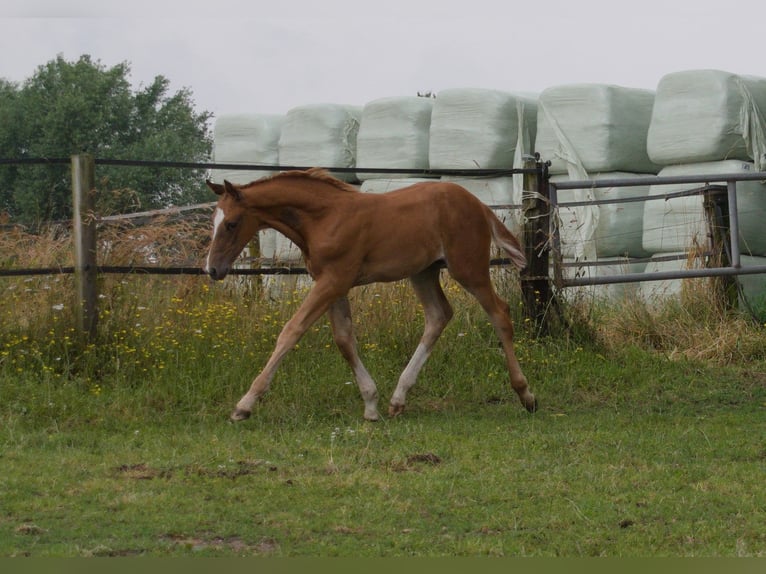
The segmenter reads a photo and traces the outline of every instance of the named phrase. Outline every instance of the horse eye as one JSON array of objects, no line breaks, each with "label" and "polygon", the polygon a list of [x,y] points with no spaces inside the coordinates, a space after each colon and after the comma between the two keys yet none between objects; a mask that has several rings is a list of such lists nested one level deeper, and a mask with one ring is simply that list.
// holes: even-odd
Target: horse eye
[{"label": "horse eye", "polygon": [[231,232],[232,231],[237,227],[238,223],[238,221],[227,221],[226,223],[225,221],[225,226],[226,230]]}]

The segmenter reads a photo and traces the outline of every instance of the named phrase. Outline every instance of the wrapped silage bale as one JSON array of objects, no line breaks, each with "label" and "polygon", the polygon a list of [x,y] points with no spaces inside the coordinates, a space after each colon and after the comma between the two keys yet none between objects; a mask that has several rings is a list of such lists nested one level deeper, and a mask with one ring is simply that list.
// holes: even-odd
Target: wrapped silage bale
[{"label": "wrapped silage bale", "polygon": [[[643,248],[650,253],[666,253],[686,250],[696,245],[708,246],[708,230],[703,205],[703,195],[647,201],[644,206]],[[766,185],[759,181],[738,181],[737,186],[737,203],[739,219],[739,240],[741,252],[753,255],[766,255],[766,234],[763,230],[766,219]],[[754,172],[754,163],[735,160],[669,166],[660,171],[659,177],[712,175],[710,184],[726,185],[726,181],[715,181],[715,175],[734,175]],[[654,196],[699,188],[702,184],[686,183],[687,184],[650,185],[649,195]]]},{"label": "wrapped silage bale", "polygon": [[623,171],[633,173],[657,173],[659,167],[650,161],[646,148],[646,139],[652,113],[654,93],[648,90],[598,84],[574,84],[551,87],[541,92],[538,102],[537,133],[535,148],[543,160],[551,160],[550,174],[568,173],[574,179],[587,179],[586,173]]},{"label": "wrapped silage bale", "polygon": [[[353,168],[356,164],[356,156],[357,138],[361,108],[355,106],[336,104],[313,104],[292,108],[287,112],[279,143],[279,152],[280,164],[284,166]],[[354,181],[355,174],[336,172],[334,176],[347,181]]]},{"label": "wrapped silage bale", "polygon": [[286,264],[291,264],[300,261],[302,257],[300,249],[285,236],[274,229],[266,229],[259,232],[260,244],[260,254],[263,265]]},{"label": "wrapped silage bale", "polygon": [[[280,233],[273,229],[267,229],[260,232],[261,268],[266,269],[277,267],[294,267],[303,265],[302,254],[296,245]],[[261,279],[263,288],[268,296],[274,298],[283,298],[300,290],[308,289],[312,281],[309,275],[264,274]]]},{"label": "wrapped silage bale", "polygon": [[452,177],[444,176],[441,180],[457,183],[463,187],[485,204],[491,207],[493,211],[512,233],[520,237],[523,231],[522,196],[521,187],[515,184],[514,177],[510,176],[504,177]]},{"label": "wrapped silage bale", "polygon": [[[356,166],[364,168],[407,169],[418,169],[427,170],[429,166],[429,136],[433,104],[434,99],[412,96],[382,98],[368,103],[362,108],[359,130],[357,135]],[[356,175],[361,181],[378,178],[385,179],[409,176],[402,174],[361,172]]]},{"label": "wrapped silage bale", "polygon": [[[739,275],[737,279],[739,283],[740,291],[740,303],[747,306],[752,313],[762,321],[766,318],[766,274],[748,274],[746,275]],[[741,256],[741,264],[743,268],[754,267],[766,267],[766,257]]]},{"label": "wrapped silage bale", "polygon": [[434,103],[431,118],[429,149],[429,163],[431,169],[509,169],[521,166],[521,156],[532,152],[535,138],[537,107],[536,101],[532,98],[497,90],[470,88],[457,88],[440,91]]},{"label": "wrapped silage bale", "polygon": [[[693,279],[664,279],[640,282],[638,290],[638,297],[647,304],[661,304],[669,299],[678,298],[682,295],[685,286],[707,280],[695,278]],[[653,255],[651,259],[646,265],[644,273],[668,272],[691,269],[701,269],[704,265],[702,258],[690,256],[687,252],[674,253]]]},{"label": "wrapped silage bale", "polygon": [[648,153],[652,160],[663,165],[705,162],[729,159],[753,160],[758,171],[766,168],[766,78],[739,75],[717,70],[691,70],[669,74],[661,78],[657,88],[654,108],[647,138]]},{"label": "wrapped silage bale", "polygon": [[[216,120],[213,131],[213,161],[219,163],[279,165],[279,141],[285,117],[281,115],[249,114],[231,114],[219,116]],[[225,179],[233,183],[245,184],[271,174],[274,172],[263,170],[214,169],[211,173],[211,180],[221,184]]]},{"label": "wrapped silage bale", "polygon": [[[577,206],[569,207],[562,205],[559,210],[559,220],[562,242],[562,252],[565,257],[577,257],[579,253],[591,255],[587,259],[611,257],[644,257],[648,254],[642,246],[643,230],[644,206],[643,202],[635,202],[612,203],[581,207]],[[646,196],[649,192],[649,183],[644,185],[571,190],[558,190],[558,200],[560,204],[575,201],[597,201],[613,199],[626,199]],[[621,172],[596,173],[589,178],[596,180],[650,177],[650,175]],[[550,178],[551,183],[571,181],[569,175],[557,175]],[[597,217],[593,217],[593,207],[598,211]]]},{"label": "wrapped silage bale", "polygon": [[[647,262],[634,262],[622,257],[599,257],[595,265],[578,265],[578,262],[572,259],[564,259],[562,272],[564,279],[585,278],[595,278],[624,275],[644,272]],[[573,300],[578,297],[587,297],[597,301],[620,302],[628,301],[638,296],[639,283],[618,283],[573,287],[569,287],[563,290],[563,296],[569,300]]]}]

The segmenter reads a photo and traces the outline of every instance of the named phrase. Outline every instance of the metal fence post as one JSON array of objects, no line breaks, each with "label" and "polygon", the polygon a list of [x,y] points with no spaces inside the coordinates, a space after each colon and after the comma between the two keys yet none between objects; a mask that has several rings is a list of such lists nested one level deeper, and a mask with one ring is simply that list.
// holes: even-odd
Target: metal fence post
[{"label": "metal fence post", "polygon": [[75,280],[77,321],[80,334],[89,339],[95,338],[98,318],[97,269],[96,246],[95,189],[95,161],[93,155],[84,154],[71,156],[71,168],[73,203],[73,216],[74,264]]}]

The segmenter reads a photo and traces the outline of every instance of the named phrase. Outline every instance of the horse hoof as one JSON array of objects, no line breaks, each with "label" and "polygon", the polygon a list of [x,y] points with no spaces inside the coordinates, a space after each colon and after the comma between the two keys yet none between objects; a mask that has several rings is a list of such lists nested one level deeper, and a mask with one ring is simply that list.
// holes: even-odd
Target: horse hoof
[{"label": "horse hoof", "polygon": [[530,413],[534,413],[538,410],[539,404],[535,396],[531,395],[532,396],[522,399],[522,403],[527,411]]},{"label": "horse hoof", "polygon": [[398,416],[403,413],[404,409],[404,404],[397,404],[399,405],[390,404],[389,406],[388,413],[390,417],[394,417]]},{"label": "horse hoof", "polygon": [[249,418],[252,412],[246,410],[240,409],[235,409],[233,413],[231,414],[230,419],[231,421],[236,422],[245,420]]},{"label": "horse hoof", "polygon": [[376,411],[369,413],[365,413],[364,416],[364,420],[372,422],[376,422],[380,420],[380,416],[378,412]]}]

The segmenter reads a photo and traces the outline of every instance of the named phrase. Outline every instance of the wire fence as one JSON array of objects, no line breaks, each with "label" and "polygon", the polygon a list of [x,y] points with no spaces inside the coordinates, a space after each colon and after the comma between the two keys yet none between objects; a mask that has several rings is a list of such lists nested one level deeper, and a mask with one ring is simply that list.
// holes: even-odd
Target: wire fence
[{"label": "wire fence", "polygon": [[[738,181],[766,180],[766,172],[744,174],[720,174],[665,178],[656,176],[635,178],[625,177],[574,182],[558,182],[552,186],[557,189],[584,189],[688,183],[701,185],[687,190],[642,196],[560,202],[555,198],[542,198],[553,211],[563,207],[570,208],[653,201],[666,201],[677,198],[697,196],[712,190],[725,190],[724,186],[710,184],[711,181],[722,181],[734,178]],[[491,169],[403,169],[364,167],[324,167],[329,171],[338,173],[390,175],[421,177],[452,177],[493,178],[519,175],[538,174],[538,168]],[[216,170],[283,171],[309,169],[315,166],[303,166],[210,162],[191,162],[94,158],[95,165],[121,166],[128,168],[144,167]],[[186,217],[196,211],[212,210],[215,202],[205,203],[147,211],[96,217],[99,226],[128,221],[141,224],[160,217]],[[201,267],[144,265],[117,266],[99,265],[96,272],[106,274],[186,275],[204,275]],[[231,273],[238,275],[295,275],[307,273],[306,267],[280,264],[269,260],[266,267],[233,269]],[[34,268],[0,268],[0,277],[70,274],[76,270],[72,265]],[[54,157],[50,158],[0,158],[0,165],[71,165],[72,158]],[[627,263],[683,259],[686,255],[669,255],[656,257],[624,257]],[[604,263],[597,261],[559,262],[561,267],[596,267]],[[616,281],[623,281],[627,279],[591,278],[587,280],[575,280],[576,284]],[[522,209],[522,205],[505,203],[489,205],[493,209]],[[491,261],[492,266],[506,265],[511,261],[506,258],[496,258]],[[758,269],[739,271],[743,273],[761,273]],[[638,277],[628,277],[627,281],[636,281]],[[55,222],[64,226],[72,222]],[[4,229],[16,224],[5,224]]]},{"label": "wire fence", "polygon": [[[134,160],[102,158],[94,158],[94,165],[113,166],[132,168],[171,168],[214,170],[271,171],[276,172],[311,169],[316,166],[271,165],[243,163]],[[427,178],[442,177],[464,177],[479,178],[508,177],[514,175],[536,173],[532,168],[497,169],[408,169],[349,167],[323,167],[328,171],[336,173],[392,175]],[[158,218],[185,217],[196,211],[213,210],[214,202],[104,216],[95,215],[96,222],[100,225],[129,222],[140,225]],[[202,267],[146,265],[98,265],[94,268],[98,274],[189,275],[205,275]],[[231,274],[244,276],[271,275],[304,275],[308,273],[306,267],[280,264],[276,261],[263,261],[268,265],[261,267],[232,269]],[[29,268],[0,268],[0,277],[11,277],[74,274],[76,266],[50,266]],[[54,157],[32,158],[0,158],[0,166],[67,165],[72,164],[72,158]],[[490,205],[494,209],[520,209],[522,205],[510,204]],[[491,264],[496,266],[510,264],[510,258],[495,258]],[[11,223],[0,226],[0,231],[17,228],[18,224]],[[71,220],[48,223],[67,226],[72,224]],[[91,270],[86,265],[84,271]]]}]

